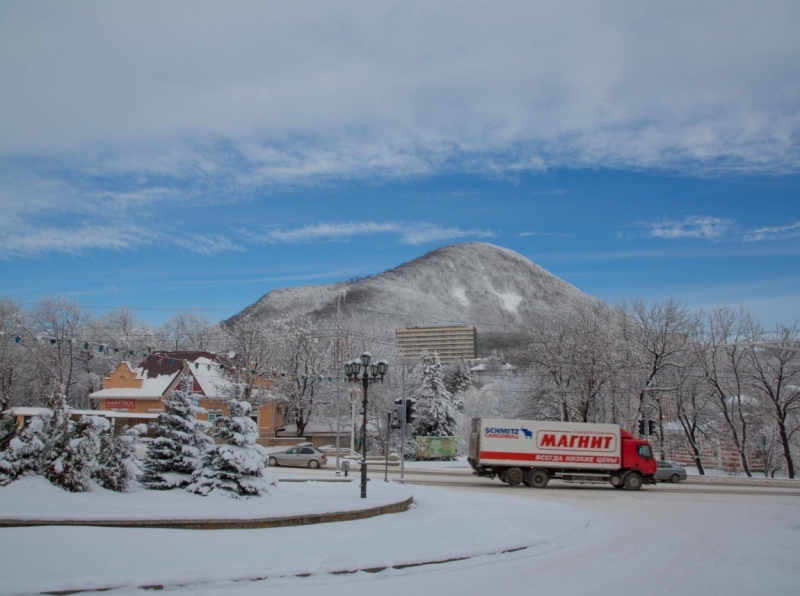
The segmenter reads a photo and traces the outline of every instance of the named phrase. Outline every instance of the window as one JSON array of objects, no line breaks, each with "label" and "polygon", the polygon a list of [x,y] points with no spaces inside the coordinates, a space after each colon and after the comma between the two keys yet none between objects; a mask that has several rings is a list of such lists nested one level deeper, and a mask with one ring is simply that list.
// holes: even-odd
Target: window
[{"label": "window", "polygon": [[312,455],[316,452],[312,449],[308,448],[303,448],[302,451],[303,454]]},{"label": "window", "polygon": [[645,459],[652,459],[652,454],[649,445],[638,445],[637,452],[639,456]]}]

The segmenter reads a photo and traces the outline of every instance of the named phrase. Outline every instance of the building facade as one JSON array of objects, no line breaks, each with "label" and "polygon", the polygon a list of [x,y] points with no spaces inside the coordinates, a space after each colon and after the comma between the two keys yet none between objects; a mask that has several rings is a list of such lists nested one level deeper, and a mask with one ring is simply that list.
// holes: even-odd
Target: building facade
[{"label": "building facade", "polygon": [[400,329],[396,330],[397,347],[403,357],[419,357],[422,352],[437,353],[441,362],[451,362],[461,359],[471,359],[477,357],[477,331],[475,327],[468,325],[438,325],[434,326],[418,326]]},{"label": "building facade", "polygon": [[[140,366],[134,368],[127,362],[123,362],[103,380],[103,389],[90,395],[90,399],[99,400],[99,410],[139,414],[157,415],[164,410],[164,402],[179,385],[183,378],[191,378],[196,404],[205,411],[197,414],[197,419],[214,421],[218,416],[228,416],[227,402],[234,393],[231,381],[222,374],[226,364],[220,361],[215,354],[206,352],[163,352],[148,356]],[[274,384],[274,380],[264,377],[251,382],[251,399],[255,404],[250,417],[258,424],[260,437],[274,437],[277,431],[283,428],[285,404],[279,399],[267,399],[259,392],[268,392]]]}]

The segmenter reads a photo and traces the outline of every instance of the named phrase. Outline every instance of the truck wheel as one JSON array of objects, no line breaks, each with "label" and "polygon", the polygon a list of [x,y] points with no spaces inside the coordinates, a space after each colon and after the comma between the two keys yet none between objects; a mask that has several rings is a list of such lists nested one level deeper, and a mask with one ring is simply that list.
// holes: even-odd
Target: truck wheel
[{"label": "truck wheel", "polygon": [[677,474],[673,474],[670,479],[671,482],[674,483],[679,483],[680,479],[680,476]]},{"label": "truck wheel", "polygon": [[549,474],[545,470],[539,469],[534,469],[529,472],[526,478],[526,483],[529,487],[534,488],[545,488],[549,480]]},{"label": "truck wheel", "polygon": [[642,485],[643,481],[642,477],[637,473],[633,472],[626,475],[624,479],[623,484],[625,490],[636,491],[640,489]]},{"label": "truck wheel", "polygon": [[509,485],[514,486],[519,485],[523,480],[524,475],[522,469],[514,467],[507,470],[505,476],[506,481]]}]

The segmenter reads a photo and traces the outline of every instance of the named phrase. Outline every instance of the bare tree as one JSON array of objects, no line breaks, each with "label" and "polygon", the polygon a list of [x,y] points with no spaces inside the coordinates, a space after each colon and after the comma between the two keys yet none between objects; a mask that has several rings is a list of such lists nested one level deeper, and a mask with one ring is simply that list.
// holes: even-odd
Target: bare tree
[{"label": "bare tree", "polygon": [[22,377],[24,368],[25,355],[22,347],[16,338],[21,337],[24,312],[20,306],[7,299],[1,299],[0,304],[0,411],[6,410],[11,403],[14,390],[24,385]]},{"label": "bare tree", "polygon": [[287,400],[287,415],[297,426],[297,436],[303,436],[306,426],[314,415],[320,401],[325,401],[329,388],[326,379],[330,372],[330,350],[332,343],[331,339],[318,337],[314,323],[307,317],[301,317],[292,321],[284,322],[278,327],[278,342],[275,360],[280,373],[276,381],[276,390]]},{"label": "bare tree", "polygon": [[754,327],[745,350],[746,360],[749,366],[744,368],[744,373],[749,379],[762,401],[766,404],[775,424],[789,478],[795,478],[795,467],[792,454],[792,436],[799,431],[797,426],[792,425],[794,413],[800,410],[800,332],[795,324],[791,326],[778,324],[771,338],[767,338],[760,328]]},{"label": "bare tree", "polygon": [[654,400],[659,412],[660,433],[663,437],[663,408],[662,397],[664,393],[675,390],[675,386],[669,382],[668,374],[673,368],[685,366],[684,356],[691,346],[690,340],[692,332],[698,323],[697,318],[685,304],[670,298],[664,302],[656,302],[649,305],[641,299],[634,300],[630,304],[623,302],[618,309],[623,336],[630,347],[630,351],[628,356],[634,385],[631,389],[635,391],[637,396],[637,418],[647,417],[651,405],[649,400]]},{"label": "bare tree", "polygon": [[265,392],[261,391],[264,387],[264,378],[271,378],[277,366],[278,348],[279,343],[274,333],[264,327],[251,317],[240,317],[223,329],[225,347],[235,353],[234,359],[239,365],[240,369],[235,381],[243,386],[243,398],[252,403],[258,403],[267,397]]},{"label": "bare tree", "polygon": [[594,302],[576,306],[568,313],[542,319],[535,324],[529,334],[530,340],[525,359],[529,371],[536,380],[536,386],[531,396],[531,401],[544,405],[555,405],[562,420],[595,421],[605,421],[611,416],[602,397],[611,389],[613,376],[617,374],[620,364],[617,359],[619,353],[613,313],[605,303]]},{"label": "bare tree", "polygon": [[707,319],[707,327],[701,340],[695,344],[697,361],[701,368],[701,372],[719,411],[722,415],[732,440],[740,456],[743,469],[747,476],[752,476],[747,451],[751,404],[747,403],[750,398],[746,394],[746,376],[745,369],[748,364],[746,343],[754,334],[755,322],[749,312],[742,310],[736,312],[724,307],[712,310]]},{"label": "bare tree", "polygon": [[92,315],[75,302],[63,298],[55,299],[48,298],[40,301],[29,315],[26,327],[26,345],[28,353],[36,362],[40,371],[44,375],[45,385],[41,390],[51,393],[59,387],[63,387],[67,394],[71,404],[76,407],[86,407],[88,404],[86,387],[79,390],[76,386],[81,370],[80,365],[86,357],[80,344]]},{"label": "bare tree", "polygon": [[676,416],[681,427],[686,444],[698,471],[701,475],[706,474],[702,460],[703,442],[708,437],[714,421],[714,417],[710,407],[711,398],[704,377],[700,375],[694,352],[685,354],[687,359],[686,366],[676,367],[674,371],[676,388],[674,393]]},{"label": "bare tree", "polygon": [[166,320],[155,332],[155,338],[159,345],[175,351],[202,351],[213,350],[219,346],[222,338],[222,331],[218,324],[213,323],[208,315],[202,312],[186,312],[182,311]]}]

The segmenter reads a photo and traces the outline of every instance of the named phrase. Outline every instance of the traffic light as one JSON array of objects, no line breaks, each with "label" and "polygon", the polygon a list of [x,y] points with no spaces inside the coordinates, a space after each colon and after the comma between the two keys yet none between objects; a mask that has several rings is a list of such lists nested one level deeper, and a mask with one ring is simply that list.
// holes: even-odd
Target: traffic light
[{"label": "traffic light", "polygon": [[645,420],[641,419],[638,422],[639,430],[639,434],[641,435],[645,435]]},{"label": "traffic light", "polygon": [[405,415],[406,423],[409,424],[415,420],[417,412],[416,409],[417,400],[412,398],[406,398],[406,410]]},{"label": "traffic light", "polygon": [[654,420],[648,420],[648,434],[651,435],[655,435],[656,433],[656,425]]},{"label": "traffic light", "polygon": [[405,418],[405,410],[403,406],[403,402],[402,398],[398,398],[394,400],[395,408],[395,420],[402,423]]}]

